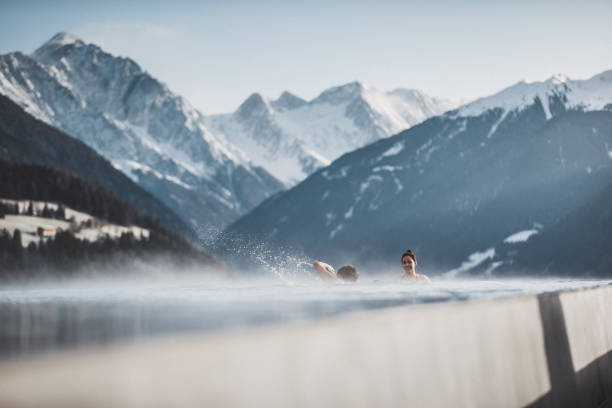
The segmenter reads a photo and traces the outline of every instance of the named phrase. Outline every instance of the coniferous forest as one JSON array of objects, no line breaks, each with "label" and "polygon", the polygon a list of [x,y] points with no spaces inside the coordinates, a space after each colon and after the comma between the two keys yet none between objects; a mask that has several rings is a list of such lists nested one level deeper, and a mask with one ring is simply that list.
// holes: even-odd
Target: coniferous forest
[{"label": "coniferous forest", "polygon": [[94,183],[71,174],[44,165],[16,164],[0,160],[0,198],[14,200],[34,200],[57,204],[56,208],[46,206],[37,212],[31,202],[20,210],[16,205],[0,202],[0,219],[13,214],[28,215],[60,220],[66,220],[65,207],[85,213],[110,223],[126,226],[133,225],[150,230],[149,237],[136,238],[132,233],[124,233],[117,240],[106,237],[93,242],[79,239],[70,231],[58,231],[53,239],[42,240],[37,244],[32,242],[25,248],[22,244],[22,233],[18,229],[12,234],[0,228],[0,279],[17,279],[51,275],[70,275],[95,270],[103,267],[110,268],[122,266],[133,260],[146,261],[152,257],[164,256],[184,265],[196,263],[207,264],[214,262],[209,254],[196,250],[179,237],[163,228],[154,220],[142,214],[111,191]]}]

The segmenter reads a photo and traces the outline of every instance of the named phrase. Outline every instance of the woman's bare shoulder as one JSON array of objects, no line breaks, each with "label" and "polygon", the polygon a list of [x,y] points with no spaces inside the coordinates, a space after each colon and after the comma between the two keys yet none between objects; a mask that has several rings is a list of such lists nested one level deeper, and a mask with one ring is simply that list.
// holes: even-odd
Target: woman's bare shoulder
[{"label": "woman's bare shoulder", "polygon": [[426,282],[431,283],[431,280],[425,275],[421,274],[417,274],[417,280],[423,281]]}]

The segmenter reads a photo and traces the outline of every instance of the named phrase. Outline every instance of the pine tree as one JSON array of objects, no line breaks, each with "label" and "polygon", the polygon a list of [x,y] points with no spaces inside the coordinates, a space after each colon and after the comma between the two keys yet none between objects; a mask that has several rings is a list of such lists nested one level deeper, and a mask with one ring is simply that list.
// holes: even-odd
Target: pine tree
[{"label": "pine tree", "polygon": [[18,229],[16,229],[13,234],[12,240],[11,249],[16,258],[20,264],[23,259],[23,254],[24,250],[23,249],[21,235],[21,231]]},{"label": "pine tree", "polygon": [[46,203],[45,202],[42,212],[42,217],[45,218],[52,218],[52,213],[50,209],[48,207]]},{"label": "pine tree", "polygon": [[56,210],[55,217],[56,219],[65,220],[66,216],[65,210],[65,206],[62,204],[60,204],[57,211]]}]

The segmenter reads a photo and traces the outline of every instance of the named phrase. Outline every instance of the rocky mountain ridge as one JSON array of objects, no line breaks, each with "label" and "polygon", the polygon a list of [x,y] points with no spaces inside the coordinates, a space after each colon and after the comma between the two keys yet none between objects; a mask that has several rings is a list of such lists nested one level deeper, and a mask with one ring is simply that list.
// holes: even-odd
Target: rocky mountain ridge
[{"label": "rocky mountain ridge", "polygon": [[144,71],[132,60],[111,55],[94,44],[88,44],[65,33],[59,33],[29,56],[18,52],[0,56],[0,92],[12,99],[34,116],[83,141],[109,160],[119,169],[174,210],[195,230],[202,225],[222,226],[249,210],[266,197],[282,188],[282,184],[264,170],[254,165],[244,156],[229,149],[224,141],[206,129],[200,113],[183,98],[173,93],[163,84]]},{"label": "rocky mountain ridge", "polygon": [[291,186],[300,181],[317,169],[327,165],[343,154],[408,128],[432,116],[440,114],[457,106],[453,101],[429,96],[417,90],[398,89],[390,92],[383,92],[356,81],[328,89],[312,100],[307,101],[285,91],[278,99],[272,100],[256,93],[247,98],[234,113],[208,116],[206,120],[208,128],[219,134],[223,134],[232,144],[249,152],[249,158],[283,181],[286,185]]}]

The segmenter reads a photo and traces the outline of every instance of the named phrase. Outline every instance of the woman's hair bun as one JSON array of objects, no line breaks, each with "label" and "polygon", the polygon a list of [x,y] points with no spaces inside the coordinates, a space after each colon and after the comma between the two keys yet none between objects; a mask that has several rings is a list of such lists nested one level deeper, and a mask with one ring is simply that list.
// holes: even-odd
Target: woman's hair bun
[{"label": "woman's hair bun", "polygon": [[401,260],[403,260],[403,258],[407,256],[411,257],[414,261],[416,264],[416,257],[414,253],[411,249],[407,249],[403,254],[402,253]]}]

